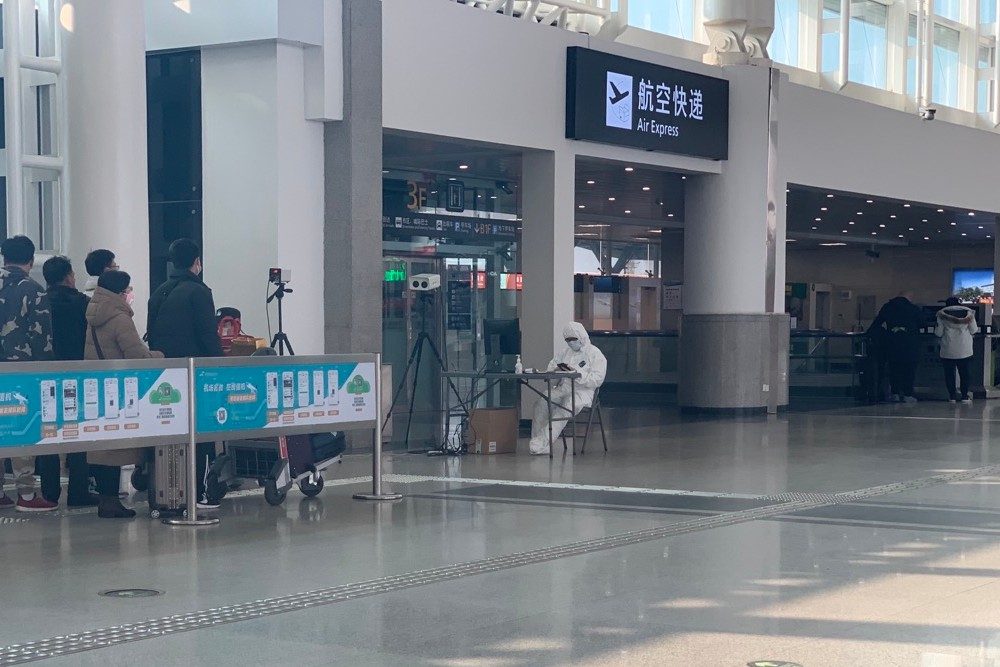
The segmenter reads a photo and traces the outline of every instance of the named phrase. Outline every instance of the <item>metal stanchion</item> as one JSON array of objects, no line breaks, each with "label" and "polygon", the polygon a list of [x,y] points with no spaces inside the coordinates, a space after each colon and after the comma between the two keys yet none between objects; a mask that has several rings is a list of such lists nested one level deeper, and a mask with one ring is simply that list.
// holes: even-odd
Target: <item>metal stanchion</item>
[{"label": "metal stanchion", "polygon": [[215,517],[201,519],[197,518],[197,452],[195,380],[194,358],[190,358],[188,362],[189,431],[190,431],[188,446],[189,448],[187,464],[188,468],[187,481],[187,517],[164,518],[162,522],[167,525],[190,526],[202,526],[215,525],[219,523],[219,519]]},{"label": "metal stanchion", "polygon": [[382,501],[398,500],[402,498],[402,494],[392,493],[383,493],[381,476],[382,440],[381,434],[382,422],[381,409],[382,405],[381,354],[377,354],[375,361],[375,424],[373,430],[373,462],[372,467],[373,485],[372,494],[354,494],[353,498],[357,500]]}]

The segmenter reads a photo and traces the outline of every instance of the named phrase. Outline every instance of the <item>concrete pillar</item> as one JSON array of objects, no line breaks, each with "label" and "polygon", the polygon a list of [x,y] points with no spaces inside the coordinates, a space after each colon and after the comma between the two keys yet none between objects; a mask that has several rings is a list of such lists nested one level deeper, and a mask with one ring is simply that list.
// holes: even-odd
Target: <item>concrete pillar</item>
[{"label": "concrete pillar", "polygon": [[343,3],[344,119],[325,125],[325,167],[326,197],[325,202],[325,345],[327,353],[381,352],[382,250],[382,3],[378,0],[354,0]]},{"label": "concrete pillar", "polygon": [[564,325],[573,319],[574,230],[575,216],[575,156],[569,151],[545,152],[525,152],[522,162],[522,242],[520,248],[524,279],[521,316],[523,362],[526,367],[541,367],[550,360]]},{"label": "concrete pillar", "polygon": [[109,2],[105,0],[73,0],[72,20],[63,20],[64,58],[68,120],[66,185],[69,191],[65,237],[67,250],[81,279],[85,278],[83,260],[89,250],[106,246],[115,251],[121,268],[131,274],[136,296],[134,309],[140,330],[144,330],[146,305],[150,289],[147,159],[144,2]]},{"label": "concrete pillar", "polygon": [[684,262],[684,314],[681,332],[679,402],[682,407],[703,410],[774,410],[787,403],[788,320],[783,311],[784,270],[776,264],[783,256],[785,220],[784,184],[777,179],[776,95],[779,78],[767,67],[742,66],[731,68],[731,101],[742,112],[731,116],[729,159],[721,175],[688,178],[687,186]]}]

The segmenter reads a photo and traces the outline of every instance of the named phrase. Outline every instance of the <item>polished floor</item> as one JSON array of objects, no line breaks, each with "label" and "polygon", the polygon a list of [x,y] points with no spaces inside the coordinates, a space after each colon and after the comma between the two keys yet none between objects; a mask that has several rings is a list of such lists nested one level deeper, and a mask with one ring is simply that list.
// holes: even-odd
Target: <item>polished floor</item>
[{"label": "polished floor", "polygon": [[[742,665],[763,660],[804,665],[1000,666],[1000,406],[999,402],[956,407],[945,403],[796,412],[773,418],[685,419],[665,408],[611,409],[608,455],[592,440],[585,455],[431,458],[400,453],[386,456],[386,484],[406,495],[402,501],[378,505],[353,501],[351,495],[370,486],[367,459],[349,456],[320,497],[308,500],[294,491],[280,508],[269,507],[257,491],[226,499],[219,526],[199,529],[169,527],[144,519],[117,523],[78,510],[50,516],[0,518],[0,554],[9,571],[2,590],[7,612],[0,627],[0,665],[34,661],[52,665],[233,664],[505,666],[556,665]],[[156,597],[112,598],[97,595],[103,590],[134,587],[160,590]]]}]

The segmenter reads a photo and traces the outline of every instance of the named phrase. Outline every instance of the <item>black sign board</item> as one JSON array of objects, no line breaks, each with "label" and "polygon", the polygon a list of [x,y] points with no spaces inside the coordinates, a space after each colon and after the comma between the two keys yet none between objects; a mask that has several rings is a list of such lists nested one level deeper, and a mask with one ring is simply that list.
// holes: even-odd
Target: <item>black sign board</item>
[{"label": "black sign board", "polygon": [[725,80],[578,47],[569,47],[567,54],[567,79],[566,138],[585,140],[720,160],[728,158],[729,83]]},{"label": "black sign board", "polygon": [[515,240],[519,229],[519,223],[515,221],[440,215],[436,214],[412,213],[393,215],[383,213],[383,230],[394,230],[433,237],[443,237],[459,239]]},{"label": "black sign board", "polygon": [[471,267],[461,267],[448,271],[447,296],[448,307],[447,322],[447,329],[452,330],[470,330],[472,326],[472,274]]}]

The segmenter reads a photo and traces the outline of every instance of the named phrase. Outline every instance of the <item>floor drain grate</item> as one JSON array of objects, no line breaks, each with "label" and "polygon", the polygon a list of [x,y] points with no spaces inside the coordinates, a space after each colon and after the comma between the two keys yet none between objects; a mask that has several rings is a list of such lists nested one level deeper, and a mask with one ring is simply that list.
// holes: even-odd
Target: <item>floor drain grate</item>
[{"label": "floor drain grate", "polygon": [[154,589],[138,588],[124,588],[122,589],[114,589],[102,591],[98,593],[100,596],[112,598],[122,598],[126,599],[137,598],[145,598],[158,596],[163,594],[163,591]]}]

